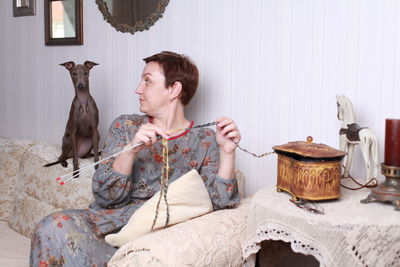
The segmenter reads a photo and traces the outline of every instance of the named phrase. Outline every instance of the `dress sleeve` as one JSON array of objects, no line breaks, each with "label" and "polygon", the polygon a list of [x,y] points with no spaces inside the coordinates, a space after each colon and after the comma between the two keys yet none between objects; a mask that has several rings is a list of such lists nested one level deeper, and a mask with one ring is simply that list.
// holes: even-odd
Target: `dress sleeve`
[{"label": "dress sleeve", "polygon": [[[103,208],[119,208],[129,203],[131,192],[133,188],[133,183],[130,175],[124,175],[112,169],[112,164],[116,158],[113,157],[100,163],[93,177],[92,186],[95,202]],[[121,151],[128,141],[128,135],[125,123],[124,116],[120,116],[112,123],[107,134],[104,148],[102,154],[102,158],[106,158],[115,153]]]},{"label": "dress sleeve", "polygon": [[236,207],[240,201],[237,182],[236,178],[226,179],[228,178],[223,178],[218,175],[219,161],[219,149],[215,137],[215,133],[207,128],[206,137],[202,142],[201,146],[207,148],[206,153],[200,170],[200,174],[202,177],[212,201],[214,210]]}]

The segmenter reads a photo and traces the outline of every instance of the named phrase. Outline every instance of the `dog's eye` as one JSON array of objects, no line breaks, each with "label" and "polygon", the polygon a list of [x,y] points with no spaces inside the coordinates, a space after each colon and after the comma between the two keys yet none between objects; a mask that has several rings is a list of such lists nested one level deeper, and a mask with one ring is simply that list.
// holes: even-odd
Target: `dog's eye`
[{"label": "dog's eye", "polygon": [[72,73],[73,76],[76,76],[77,74],[76,70],[75,72],[74,70]]}]

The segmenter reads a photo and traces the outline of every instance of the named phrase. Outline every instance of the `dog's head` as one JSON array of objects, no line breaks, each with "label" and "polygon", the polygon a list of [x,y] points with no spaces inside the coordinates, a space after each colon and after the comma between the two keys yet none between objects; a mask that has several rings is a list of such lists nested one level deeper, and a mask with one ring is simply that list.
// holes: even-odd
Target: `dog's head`
[{"label": "dog's head", "polygon": [[89,73],[92,68],[96,65],[98,65],[97,63],[90,61],[86,61],[82,64],[79,64],[75,65],[74,61],[70,61],[60,64],[60,65],[65,67],[70,73],[75,89],[82,90],[88,90],[88,84]]}]

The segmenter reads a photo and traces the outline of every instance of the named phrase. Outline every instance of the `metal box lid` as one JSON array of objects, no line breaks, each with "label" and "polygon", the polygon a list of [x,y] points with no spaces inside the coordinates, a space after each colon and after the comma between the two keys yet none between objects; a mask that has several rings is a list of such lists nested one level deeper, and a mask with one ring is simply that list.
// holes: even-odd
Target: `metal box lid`
[{"label": "metal box lid", "polygon": [[296,141],[287,143],[287,144],[275,146],[272,148],[277,154],[281,154],[289,156],[298,160],[315,161],[329,161],[340,160],[348,153],[336,149],[324,144],[313,143],[313,138],[309,135],[306,142],[302,141]]}]

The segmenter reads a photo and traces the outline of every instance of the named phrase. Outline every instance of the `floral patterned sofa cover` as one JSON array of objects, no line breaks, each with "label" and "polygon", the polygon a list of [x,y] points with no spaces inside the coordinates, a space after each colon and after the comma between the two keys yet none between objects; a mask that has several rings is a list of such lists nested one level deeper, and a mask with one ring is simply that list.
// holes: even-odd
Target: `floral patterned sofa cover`
[{"label": "floral patterned sofa cover", "polygon": [[[0,138],[0,266],[29,266],[30,239],[35,224],[46,215],[58,210],[76,208],[86,208],[93,200],[91,188],[91,180],[95,169],[82,173],[79,177],[61,186],[55,178],[72,171],[72,164],[71,159],[67,168],[57,165],[47,168],[41,167],[46,163],[55,161],[61,152],[60,146],[26,140]],[[186,265],[197,266],[241,266],[242,262],[241,251],[241,242],[244,238],[245,232],[245,220],[249,200],[244,198],[238,208],[218,211],[199,217],[147,235],[126,244],[119,249],[109,262],[109,266],[182,266]],[[243,192],[243,176],[240,172],[236,171],[240,192]],[[92,159],[80,159],[80,167],[85,166],[92,163]]]}]

